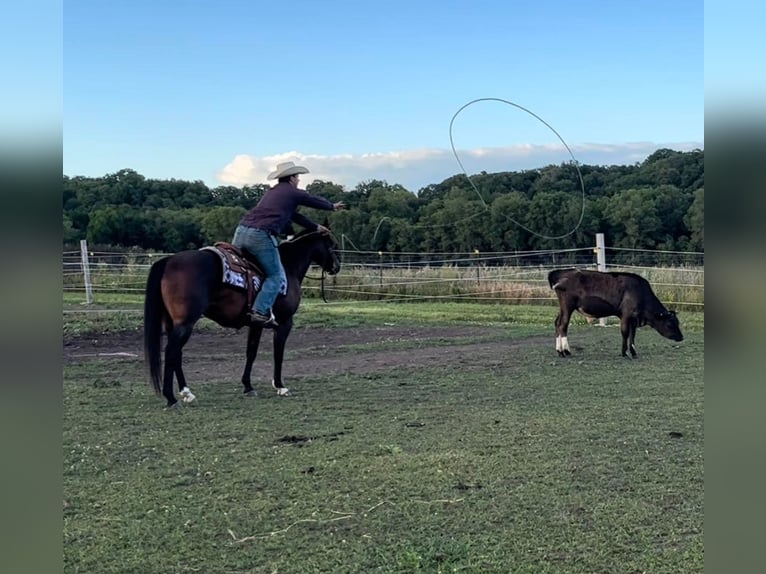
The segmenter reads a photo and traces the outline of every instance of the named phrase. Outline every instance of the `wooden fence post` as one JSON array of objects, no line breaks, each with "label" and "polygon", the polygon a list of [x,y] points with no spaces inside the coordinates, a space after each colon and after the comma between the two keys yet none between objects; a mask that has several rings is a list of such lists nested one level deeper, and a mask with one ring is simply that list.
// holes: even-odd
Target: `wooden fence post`
[{"label": "wooden fence post", "polygon": [[80,241],[81,253],[81,262],[85,286],[86,304],[93,304],[93,299],[92,285],[89,264],[89,257],[87,245],[87,241],[84,239]]},{"label": "wooden fence post", "polygon": [[[598,271],[605,272],[606,270],[605,245],[604,234],[602,233],[596,233],[596,245],[597,265]],[[607,318],[599,318],[599,326],[607,326]]]}]

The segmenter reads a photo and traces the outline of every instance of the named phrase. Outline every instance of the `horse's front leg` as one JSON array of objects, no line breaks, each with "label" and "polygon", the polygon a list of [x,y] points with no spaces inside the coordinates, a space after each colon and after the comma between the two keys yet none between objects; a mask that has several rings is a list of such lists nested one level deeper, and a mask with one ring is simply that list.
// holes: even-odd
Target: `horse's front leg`
[{"label": "horse's front leg", "polygon": [[255,391],[252,386],[251,381],[251,373],[253,364],[256,358],[263,329],[259,326],[255,325],[251,325],[249,329],[248,334],[246,353],[246,362],[241,381],[244,387],[243,393],[247,396],[255,396]]},{"label": "horse's front leg", "polygon": [[273,340],[273,349],[274,367],[272,384],[279,396],[285,396],[289,395],[289,389],[284,386],[282,379],[282,367],[286,342],[293,326],[293,320],[291,318],[285,322],[280,322],[279,327],[274,331]]}]

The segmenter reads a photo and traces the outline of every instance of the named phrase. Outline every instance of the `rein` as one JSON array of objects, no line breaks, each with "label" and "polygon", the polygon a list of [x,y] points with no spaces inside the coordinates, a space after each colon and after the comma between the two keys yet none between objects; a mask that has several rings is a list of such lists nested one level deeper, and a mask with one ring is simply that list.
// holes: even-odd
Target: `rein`
[{"label": "rein", "polygon": [[320,292],[322,300],[326,303],[328,303],[328,302],[325,295],[325,276],[326,274],[323,268],[322,273],[320,287]]},{"label": "rein", "polygon": [[326,303],[328,303],[325,293],[325,279],[326,273],[324,269],[322,269],[322,273],[320,277],[312,277],[307,274],[304,278],[307,279],[317,280],[320,281],[320,292],[322,300]]},{"label": "rein", "polygon": [[[318,278],[309,276],[307,273],[304,278],[305,279],[320,280],[320,292],[322,300],[326,303],[328,303],[325,292],[325,281],[326,271],[322,268],[322,275]],[[284,242],[295,243],[305,238],[321,233],[318,231],[315,231],[300,235],[299,235],[289,240],[287,240]]]}]

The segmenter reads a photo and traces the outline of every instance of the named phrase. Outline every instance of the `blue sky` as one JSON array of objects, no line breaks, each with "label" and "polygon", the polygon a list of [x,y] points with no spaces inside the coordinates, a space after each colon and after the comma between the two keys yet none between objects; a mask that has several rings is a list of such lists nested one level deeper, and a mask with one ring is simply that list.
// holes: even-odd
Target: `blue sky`
[{"label": "blue sky", "polygon": [[[311,169],[303,184],[318,176],[352,188],[360,181],[375,178],[401,184],[413,191],[462,171],[450,149],[450,122],[460,107],[476,98],[495,98],[516,103],[544,119],[565,140],[581,163],[636,163],[660,146],[684,150],[704,147],[703,6],[700,1],[566,2],[556,0],[528,2],[492,1],[279,1],[80,0],[64,3],[64,72],[63,173],[96,177],[128,167],[148,177],[201,180],[210,185],[261,183],[277,162],[292,158]],[[473,103],[455,118],[452,136],[468,173],[533,168],[570,159],[553,132],[527,113],[496,100]]]}]

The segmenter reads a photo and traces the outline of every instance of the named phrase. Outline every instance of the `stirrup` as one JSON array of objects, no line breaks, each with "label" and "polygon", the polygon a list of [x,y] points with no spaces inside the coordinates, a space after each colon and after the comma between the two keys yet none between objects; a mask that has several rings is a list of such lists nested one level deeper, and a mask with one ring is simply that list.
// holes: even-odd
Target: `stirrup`
[{"label": "stirrup", "polygon": [[248,319],[251,324],[259,325],[264,328],[274,328],[279,327],[272,312],[267,316],[251,310],[248,314]]}]

